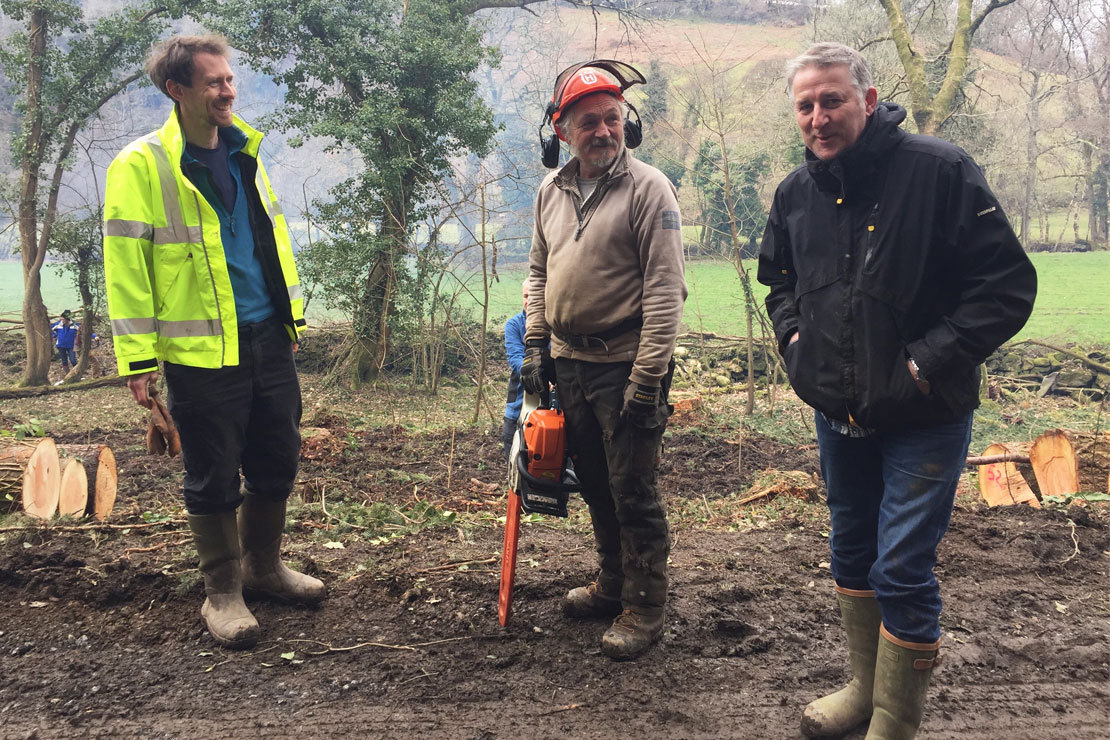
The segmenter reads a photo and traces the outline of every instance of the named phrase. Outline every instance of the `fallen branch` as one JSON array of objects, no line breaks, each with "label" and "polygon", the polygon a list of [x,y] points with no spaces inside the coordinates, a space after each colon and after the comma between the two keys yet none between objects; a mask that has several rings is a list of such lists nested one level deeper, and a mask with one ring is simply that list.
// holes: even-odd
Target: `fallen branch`
[{"label": "fallen branch", "polygon": [[0,388],[0,399],[13,399],[35,397],[49,394],[69,391],[86,390],[103,387],[126,386],[127,378],[123,376],[105,377],[54,386],[52,385],[21,388],[16,387]]},{"label": "fallen branch", "polygon": [[1013,462],[1030,463],[1030,458],[1028,453],[1005,453],[1005,454],[974,456],[968,457],[965,464],[969,467],[974,466],[986,465],[998,463]]},{"label": "fallen branch", "polygon": [[406,645],[397,645],[370,641],[342,647],[334,647],[329,644],[317,640],[305,639],[289,639],[282,641],[287,644],[296,643],[309,643],[322,646],[326,649],[319,651],[304,651],[306,655],[318,656],[331,653],[348,652],[368,647],[378,647],[386,649],[412,651],[416,651],[420,648],[445,643],[472,639],[468,636],[448,638],[426,642]]},{"label": "fallen branch", "polygon": [[1099,372],[1106,374],[1110,374],[1110,366],[1105,365],[1098,362],[1085,355],[1038,340],[1030,339],[1025,339],[1014,343],[1009,346],[1014,346],[1026,343],[1038,345],[1060,353],[1065,354],[1079,360],[1085,364]]},{"label": "fallen branch", "polygon": [[444,564],[417,571],[416,572],[421,574],[453,569],[463,565],[491,564],[500,561],[497,556],[479,560],[473,560],[457,561]]},{"label": "fallen branch", "polygon": [[26,525],[0,528],[0,532],[39,530],[61,531],[70,532],[103,530],[123,530],[142,529],[173,524],[187,524],[185,520],[169,519],[163,521],[139,524],[105,524],[101,523],[71,526],[53,526],[48,522],[36,525]]}]

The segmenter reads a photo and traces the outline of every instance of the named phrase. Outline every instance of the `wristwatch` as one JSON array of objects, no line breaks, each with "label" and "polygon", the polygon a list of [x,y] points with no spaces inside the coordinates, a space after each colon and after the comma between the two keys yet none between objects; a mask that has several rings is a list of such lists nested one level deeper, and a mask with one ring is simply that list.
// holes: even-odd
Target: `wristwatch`
[{"label": "wristwatch", "polygon": [[912,370],[913,375],[915,380],[921,381],[925,381],[927,380],[924,376],[915,360],[914,360],[912,356],[907,358],[909,364]]}]

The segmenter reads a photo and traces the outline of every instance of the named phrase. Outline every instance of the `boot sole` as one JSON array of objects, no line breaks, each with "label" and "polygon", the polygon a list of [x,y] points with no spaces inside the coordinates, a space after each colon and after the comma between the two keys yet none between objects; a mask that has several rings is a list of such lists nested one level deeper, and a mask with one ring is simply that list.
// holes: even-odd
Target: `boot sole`
[{"label": "boot sole", "polygon": [[293,596],[283,592],[277,592],[259,588],[243,586],[243,594],[245,598],[250,598],[254,600],[265,600],[274,601],[286,604],[311,606],[320,604],[327,599],[327,595],[326,591],[317,597],[303,597]]}]

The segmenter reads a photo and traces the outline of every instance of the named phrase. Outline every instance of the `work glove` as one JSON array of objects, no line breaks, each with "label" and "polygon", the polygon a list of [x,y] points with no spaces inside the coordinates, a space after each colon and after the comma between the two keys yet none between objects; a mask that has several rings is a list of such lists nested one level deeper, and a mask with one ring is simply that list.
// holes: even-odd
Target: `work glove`
[{"label": "work glove", "polygon": [[660,402],[661,388],[629,382],[624,395],[624,403],[621,414],[623,419],[636,426],[643,428],[653,428],[658,425],[657,414]]},{"label": "work glove", "polygon": [[525,351],[521,371],[521,379],[523,387],[528,393],[539,394],[546,393],[549,389],[549,384],[555,380],[555,374],[554,363],[546,340],[528,340],[525,344]]},{"label": "work glove", "polygon": [[181,453],[181,444],[179,434],[173,422],[169,412],[158,397],[158,390],[152,387],[148,392],[152,402],[147,438],[147,445],[148,453],[152,455],[158,455],[167,454],[172,457]]}]

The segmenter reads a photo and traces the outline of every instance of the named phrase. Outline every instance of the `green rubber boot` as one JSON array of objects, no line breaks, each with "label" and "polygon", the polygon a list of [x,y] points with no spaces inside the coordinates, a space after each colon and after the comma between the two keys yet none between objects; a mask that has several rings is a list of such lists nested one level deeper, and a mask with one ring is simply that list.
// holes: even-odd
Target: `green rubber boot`
[{"label": "green rubber boot", "polygon": [[926,693],[933,669],[940,661],[939,640],[934,643],[911,643],[895,637],[881,627],[873,696],[874,712],[865,740],[912,740],[916,735],[922,716]]},{"label": "green rubber boot", "polygon": [[288,568],[280,559],[281,544],[286,518],[286,501],[266,499],[256,495],[245,495],[239,510],[239,537],[242,543],[242,559],[243,587],[248,593],[286,602],[313,604],[321,602],[326,596],[326,588],[322,581]]},{"label": "green rubber boot", "polygon": [[808,737],[826,737],[842,735],[868,719],[872,713],[872,697],[881,615],[873,591],[851,590],[837,586],[836,590],[841,612],[842,622],[848,648],[852,679],[844,688],[811,702],[804,710],[801,727],[802,733]]},{"label": "green rubber boot", "polygon": [[187,516],[199,558],[199,569],[204,578],[206,599],[200,612],[210,634],[221,645],[232,648],[245,648],[253,646],[257,641],[260,631],[258,623],[243,601],[239,535],[236,530],[236,518],[234,510],[220,514]]}]

